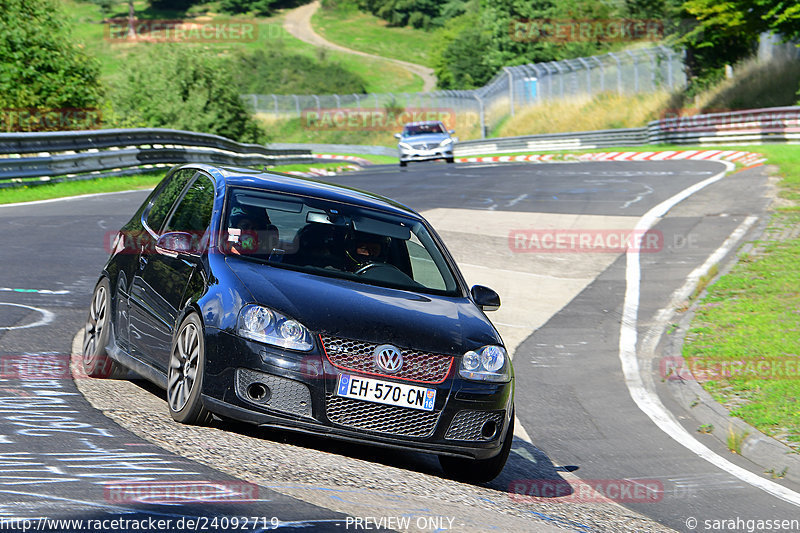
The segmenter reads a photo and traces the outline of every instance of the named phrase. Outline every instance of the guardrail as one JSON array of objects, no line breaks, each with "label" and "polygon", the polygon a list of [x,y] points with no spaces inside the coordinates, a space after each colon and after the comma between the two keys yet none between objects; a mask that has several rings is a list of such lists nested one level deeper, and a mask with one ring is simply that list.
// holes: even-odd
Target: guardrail
[{"label": "guardrail", "polygon": [[0,133],[0,151],[5,157],[0,158],[0,180],[32,178],[72,177],[109,170],[164,164],[175,164],[191,162],[247,166],[301,163],[311,163],[316,161],[308,149],[269,149],[261,145],[240,143],[215,135],[168,129],[115,129],[102,130],[59,132],[12,133]]},{"label": "guardrail", "polygon": [[[295,148],[276,149],[254,144],[238,143],[222,136],[167,129],[118,129],[65,132],[22,133],[0,133],[0,180],[64,177],[69,179],[109,170],[138,168],[147,166],[191,162],[247,166],[299,163],[312,163],[320,159],[312,156],[311,150]],[[800,107],[781,107],[699,115],[688,117],[671,117],[651,122],[647,127],[500,138],[459,142],[455,149],[455,156],[460,157],[482,154],[586,149],[663,144],[729,145],[767,143],[800,143]]]},{"label": "guardrail", "polygon": [[396,147],[389,147],[373,145],[324,144],[322,143],[270,143],[267,147],[281,150],[288,149],[301,149],[310,150],[315,153],[336,153],[366,155],[379,155],[397,157],[398,152]]},{"label": "guardrail", "polygon": [[483,154],[586,149],[654,144],[734,145],[770,143],[800,143],[800,107],[780,107],[698,115],[687,117],[672,117],[650,122],[647,127],[639,128],[591,131],[512,137],[459,142],[455,148],[455,156],[462,157]]},{"label": "guardrail", "polygon": [[550,134],[512,137],[458,142],[455,146],[455,156],[462,157],[480,154],[522,152],[529,151],[576,150],[620,146],[632,146],[648,144],[648,127],[641,128]]}]

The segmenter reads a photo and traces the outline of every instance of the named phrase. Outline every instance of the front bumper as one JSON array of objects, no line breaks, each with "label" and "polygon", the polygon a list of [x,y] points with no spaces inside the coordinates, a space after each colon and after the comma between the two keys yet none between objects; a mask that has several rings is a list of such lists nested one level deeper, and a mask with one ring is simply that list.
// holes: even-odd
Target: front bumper
[{"label": "front bumper", "polygon": [[[322,351],[299,354],[276,349],[222,332],[206,338],[206,372],[203,382],[203,402],[207,409],[219,415],[254,424],[344,440],[387,447],[478,459],[491,458],[499,453],[512,411],[513,395],[513,382],[500,384],[468,382],[457,377],[454,364],[443,383],[425,386],[437,389],[434,411],[424,411],[381,404],[336,396],[337,376],[343,372],[332,365]],[[259,400],[248,395],[248,387],[265,385],[269,392]],[[490,436],[480,433],[486,424],[490,429],[496,425],[496,430]],[[384,379],[390,382],[409,383],[404,380]],[[345,371],[352,375],[364,375],[357,372]]]},{"label": "front bumper", "polygon": [[439,147],[428,150],[414,150],[398,149],[398,156],[400,160],[405,162],[416,161],[427,161],[441,159],[453,159],[453,145],[452,143],[444,147]]}]

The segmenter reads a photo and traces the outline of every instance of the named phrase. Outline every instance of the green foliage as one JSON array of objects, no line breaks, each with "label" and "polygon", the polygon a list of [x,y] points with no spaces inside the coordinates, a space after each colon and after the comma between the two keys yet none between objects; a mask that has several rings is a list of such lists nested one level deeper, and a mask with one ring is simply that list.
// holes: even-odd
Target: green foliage
[{"label": "green foliage", "polygon": [[94,4],[98,5],[102,13],[106,16],[112,13],[114,5],[117,3],[116,0],[89,0]]},{"label": "green foliage", "polygon": [[686,0],[683,4],[684,15],[696,18],[697,26],[684,37],[683,42],[688,48],[687,64],[691,76],[698,78],[700,82],[721,78],[720,70],[727,64],[733,64],[753,53],[758,43],[758,35],[764,32],[778,33],[790,40],[797,40],[800,36],[800,4],[778,0],[733,0],[721,3],[717,0]]},{"label": "green foliage", "polygon": [[266,142],[266,133],[251,116],[240,97],[240,91],[232,79],[234,74],[230,56],[191,46],[152,45],[143,53],[133,57],[126,65],[122,78],[112,94],[112,112],[105,117],[119,127],[163,127],[217,134],[243,142]]},{"label": "green foliage", "polygon": [[239,14],[253,12],[254,14],[267,16],[271,15],[274,8],[275,0],[223,0],[220,4],[220,10],[223,12],[233,14]]},{"label": "green foliage", "polygon": [[[444,89],[472,89],[483,85],[494,75],[495,67],[491,62],[491,56],[488,52],[491,46],[489,33],[480,29],[478,15],[471,13],[462,15],[448,22],[440,32],[438,49],[439,53],[434,59],[434,71],[437,77],[438,87]],[[474,50],[483,50],[487,53],[475,54]]]},{"label": "green foliage", "polygon": [[149,0],[150,5],[155,9],[164,11],[179,12],[185,11],[190,7],[195,4],[201,3],[200,0]]},{"label": "green foliage", "polygon": [[366,82],[359,76],[347,70],[338,64],[324,58],[318,61],[312,58],[288,53],[278,46],[266,50],[259,49],[252,53],[240,52],[235,55],[232,64],[234,68],[234,82],[242,94],[339,94],[366,93]]},{"label": "green foliage", "polygon": [[463,13],[445,22],[440,32],[439,56],[433,60],[440,88],[449,89],[474,88],[485,84],[504,66],[517,64],[565,59],[591,55],[610,49],[611,43],[577,39],[566,42],[562,40],[541,38],[539,31],[542,22],[550,20],[568,22],[574,20],[597,19],[609,19],[622,14],[614,4],[584,0],[574,0],[568,3],[556,3],[549,0],[535,0],[528,2],[518,2],[514,0],[472,0],[462,3],[449,3],[445,6],[455,14],[463,9]]},{"label": "green foliage", "polygon": [[302,0],[222,0],[220,4],[220,10],[225,13],[236,14],[250,13],[263,16],[269,16],[273,14],[275,10],[283,8],[291,8],[306,2]]},{"label": "green foliage", "polygon": [[0,108],[37,108],[41,109],[96,108],[101,98],[101,87],[98,80],[99,66],[95,60],[84,53],[81,47],[72,40],[70,27],[65,22],[66,18],[56,0],[0,0]]},{"label": "green foliage", "polygon": [[429,28],[440,15],[441,2],[437,0],[357,0],[360,8],[388,21],[390,26],[412,26],[416,28]]}]

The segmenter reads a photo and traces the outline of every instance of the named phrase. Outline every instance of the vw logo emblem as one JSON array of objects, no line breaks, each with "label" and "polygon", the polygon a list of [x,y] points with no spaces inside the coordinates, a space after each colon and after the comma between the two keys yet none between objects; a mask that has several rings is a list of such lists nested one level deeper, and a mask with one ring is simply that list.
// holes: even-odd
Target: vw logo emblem
[{"label": "vw logo emblem", "polygon": [[397,373],[402,368],[403,362],[401,351],[397,348],[391,345],[381,345],[374,350],[375,362],[380,369],[389,374]]}]

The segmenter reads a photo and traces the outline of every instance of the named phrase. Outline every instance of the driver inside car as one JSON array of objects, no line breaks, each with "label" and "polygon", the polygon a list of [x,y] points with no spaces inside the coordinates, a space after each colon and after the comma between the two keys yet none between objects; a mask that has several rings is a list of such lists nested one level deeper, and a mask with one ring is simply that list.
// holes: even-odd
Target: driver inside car
[{"label": "driver inside car", "polygon": [[388,248],[387,238],[376,235],[366,234],[362,234],[354,237],[352,241],[353,244],[347,249],[346,254],[349,260],[350,271],[356,272],[370,264],[375,263],[382,263],[386,261],[385,253]]},{"label": "driver inside car", "polygon": [[229,251],[237,255],[268,254],[274,244],[277,228],[271,224],[269,217],[264,209],[242,206],[232,208],[229,219],[228,238]]}]

